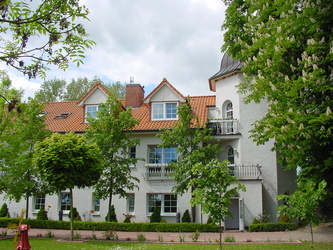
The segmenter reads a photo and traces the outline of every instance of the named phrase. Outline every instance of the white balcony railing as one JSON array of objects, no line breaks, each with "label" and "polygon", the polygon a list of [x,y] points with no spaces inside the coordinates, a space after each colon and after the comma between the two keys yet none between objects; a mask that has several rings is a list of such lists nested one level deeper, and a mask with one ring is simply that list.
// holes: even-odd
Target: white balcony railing
[{"label": "white balcony railing", "polygon": [[146,168],[145,177],[147,180],[167,180],[172,179],[172,170],[166,166],[168,165],[166,164],[145,164]]},{"label": "white balcony railing", "polygon": [[251,164],[245,164],[243,165],[234,165],[228,166],[229,170],[230,170],[230,174],[236,177],[241,180],[248,179],[260,179],[262,178],[261,167],[258,163],[257,165]]},{"label": "white balcony railing", "polygon": [[[251,164],[245,164],[243,165],[232,165],[228,166],[231,175],[241,180],[250,179],[254,180],[255,179],[260,179],[262,178],[261,173],[261,167],[258,163],[257,165]],[[166,164],[146,164],[146,171],[144,175],[146,180],[171,180],[172,178],[172,170],[166,166],[168,165]]]},{"label": "white balcony railing", "polygon": [[238,120],[234,120],[230,119],[232,120],[210,120],[208,123],[208,128],[211,128],[214,135],[234,134],[239,134],[239,122]]}]

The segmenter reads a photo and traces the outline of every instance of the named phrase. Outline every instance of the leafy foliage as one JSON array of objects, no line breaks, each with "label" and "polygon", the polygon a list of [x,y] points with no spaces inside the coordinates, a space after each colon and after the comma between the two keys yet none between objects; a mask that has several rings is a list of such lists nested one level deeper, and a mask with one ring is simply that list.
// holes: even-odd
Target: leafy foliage
[{"label": "leafy foliage", "polygon": [[0,8],[2,14],[0,20],[2,24],[0,31],[1,35],[1,43],[0,60],[31,78],[35,78],[38,75],[45,77],[45,72],[49,68],[44,64],[50,64],[55,65],[62,69],[68,68],[69,62],[72,61],[78,66],[83,63],[84,51],[96,43],[86,39],[87,35],[83,26],[80,22],[76,23],[76,19],[88,19],[89,10],[84,6],[80,5],[78,0],[56,0],[42,1],[38,4],[21,1],[9,1],[2,1]]},{"label": "leafy foliage", "polygon": [[159,223],[161,220],[161,211],[160,207],[156,206],[153,211],[150,217],[150,222],[153,223]]},{"label": "leafy foliage", "polygon": [[3,203],[0,210],[0,217],[8,217],[9,213],[9,210],[6,203]]},{"label": "leafy foliage", "polygon": [[332,212],[333,178],[332,174],[333,160],[333,147],[332,132],[333,116],[332,112],[333,92],[332,79],[333,57],[332,46],[333,34],[332,30],[333,20],[333,2],[329,0],[253,1],[240,0],[234,1],[224,0],[227,5],[226,20],[222,27],[225,31],[223,50],[235,58],[244,61],[243,69],[244,77],[239,87],[240,92],[247,92],[246,102],[254,101],[258,102],[263,99],[269,100],[269,112],[260,120],[254,123],[253,138],[258,144],[262,144],[273,138],[275,139],[274,150],[277,150],[280,163],[288,169],[300,167],[300,179],[309,179],[319,183],[324,179],[328,184],[326,188],[328,192],[325,201],[321,204],[324,214],[333,216]]},{"label": "leafy foliage", "polygon": [[111,205],[111,206],[108,213],[105,218],[105,221],[114,222],[118,222],[116,215],[115,209],[114,205]]},{"label": "leafy foliage", "polygon": [[186,209],[182,217],[181,221],[184,223],[191,223],[191,218],[190,213],[188,209]]},{"label": "leafy foliage", "polygon": [[90,117],[87,118],[89,125],[86,130],[86,134],[91,141],[95,142],[101,152],[101,158],[104,168],[101,177],[95,185],[94,197],[101,199],[109,199],[109,210],[111,207],[113,195],[120,195],[120,197],[127,197],[128,190],[132,190],[138,186],[133,182],[139,182],[139,180],[131,174],[130,166],[135,165],[138,159],[129,157],[129,148],[134,147],[139,144],[139,139],[130,139],[130,132],[138,122],[132,115],[130,108],[125,109],[119,101],[114,97],[109,95],[107,102],[100,105],[101,109],[96,113],[96,118]]},{"label": "leafy foliage", "polygon": [[41,208],[37,213],[36,219],[39,220],[48,220],[47,213],[47,211],[43,208]]},{"label": "leafy foliage", "polygon": [[275,223],[270,222],[266,223],[258,223],[249,225],[249,232],[267,232],[286,231],[291,231],[296,230],[298,226],[297,225],[296,223],[285,223],[277,222]]},{"label": "leafy foliage", "polygon": [[79,212],[78,212],[76,207],[73,207],[72,211],[69,212],[68,216],[70,219],[73,213],[73,219],[76,221],[82,221],[81,216],[79,214]]}]

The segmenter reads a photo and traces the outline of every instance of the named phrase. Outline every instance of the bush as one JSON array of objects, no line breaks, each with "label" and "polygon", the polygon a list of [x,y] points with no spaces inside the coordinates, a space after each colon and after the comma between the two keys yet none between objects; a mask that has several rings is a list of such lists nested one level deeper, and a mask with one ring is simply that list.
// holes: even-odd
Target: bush
[{"label": "bush", "polygon": [[209,216],[206,223],[209,224],[214,224],[213,221],[212,217],[210,216]]},{"label": "bush", "polygon": [[10,216],[8,208],[6,203],[5,203],[1,206],[0,213],[0,217],[6,217],[10,218]]},{"label": "bush", "polygon": [[252,224],[257,224],[261,222],[256,218],[254,218],[252,222]]},{"label": "bush", "polygon": [[[74,221],[82,221],[82,220],[76,208],[77,207],[73,207],[73,215]],[[69,212],[68,217],[71,218],[71,212]]]},{"label": "bush", "polygon": [[150,222],[153,223],[159,223],[161,220],[160,209],[159,207],[155,207],[152,214],[150,218]]},{"label": "bush", "polygon": [[[111,229],[115,231],[140,232],[196,232],[197,229],[200,232],[219,232],[219,228],[217,225],[213,224],[187,223],[127,223],[105,222],[83,221],[74,221],[74,230],[83,230],[106,231]],[[41,220],[32,219],[24,219],[21,224],[28,224],[31,228],[50,229],[57,229],[70,230],[70,222],[68,221]],[[8,227],[8,224],[19,224],[19,218],[0,218],[0,227],[4,228]]]},{"label": "bush", "polygon": [[291,222],[289,217],[285,214],[284,214],[280,217],[279,222],[284,223],[290,223]]},{"label": "bush", "polygon": [[269,232],[280,231],[284,231],[288,230],[289,231],[296,230],[298,226],[297,225],[296,223],[279,223],[281,222],[275,223],[268,222],[266,223],[261,223],[251,224],[249,227],[249,232]]},{"label": "bush", "polygon": [[48,212],[44,209],[42,208],[38,211],[36,219],[41,220],[48,220],[47,213]]},{"label": "bush", "polygon": [[182,223],[191,223],[191,217],[188,209],[186,209],[182,217]]},{"label": "bush", "polygon": [[[115,209],[114,205],[111,205],[110,210],[111,211],[107,213],[106,218],[105,216],[105,221],[114,222],[118,222],[115,211]],[[110,220],[107,218],[109,218],[109,214],[110,212]]]}]

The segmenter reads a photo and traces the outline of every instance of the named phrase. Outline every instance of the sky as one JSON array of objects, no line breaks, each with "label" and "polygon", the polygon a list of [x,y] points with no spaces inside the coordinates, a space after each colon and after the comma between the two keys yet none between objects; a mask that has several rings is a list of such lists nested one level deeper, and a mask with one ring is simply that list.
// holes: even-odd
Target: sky
[{"label": "sky", "polygon": [[[213,95],[214,93],[209,90],[208,79],[219,71],[220,63],[222,57],[221,48],[223,41],[223,36],[221,28],[224,18],[224,12],[225,8],[221,0],[87,0],[81,0],[82,4],[86,5],[90,11],[89,18],[91,22],[83,23],[90,39],[97,43],[91,50],[87,50],[85,54],[84,65],[77,67],[73,64],[65,71],[53,67],[47,73],[47,79],[65,79],[68,83],[72,78],[85,77],[92,79],[95,75],[107,83],[119,81],[123,83],[130,83],[131,76],[136,84],[138,83],[145,87],[146,96],[165,78],[184,95]],[[14,69],[1,65],[7,70],[14,86],[23,88],[25,92],[25,98],[32,97],[44,79],[34,79],[30,80]]]}]

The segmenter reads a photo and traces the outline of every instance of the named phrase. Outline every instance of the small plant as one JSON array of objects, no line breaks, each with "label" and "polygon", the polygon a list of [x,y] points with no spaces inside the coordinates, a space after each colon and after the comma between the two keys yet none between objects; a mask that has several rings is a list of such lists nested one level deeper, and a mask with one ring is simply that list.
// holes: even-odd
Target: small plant
[{"label": "small plant", "polygon": [[198,230],[197,229],[195,233],[194,231],[190,237],[193,242],[197,242],[199,238],[200,234]]},{"label": "small plant", "polygon": [[3,230],[2,230],[1,234],[3,237],[7,236],[7,229]]},{"label": "small plant", "polygon": [[138,234],[137,237],[137,241],[141,241],[142,242],[146,241],[146,237],[142,234]]},{"label": "small plant", "polygon": [[284,223],[290,223],[291,222],[289,217],[285,214],[284,214],[280,217],[279,222]]},{"label": "small plant", "polygon": [[48,220],[47,213],[49,212],[47,211],[43,208],[41,208],[37,213],[37,215],[36,219],[41,220]]},{"label": "small plant", "polygon": [[257,218],[257,219],[259,222],[260,223],[265,223],[269,222],[270,215],[269,215],[264,212],[262,213],[260,213]]},{"label": "small plant", "polygon": [[96,234],[92,234],[91,237],[92,240],[97,240],[97,238]]},{"label": "small plant", "polygon": [[228,235],[224,238],[224,242],[235,242],[235,240],[234,236],[228,236]]},{"label": "small plant", "polygon": [[155,207],[152,214],[151,213],[150,222],[153,223],[159,223],[161,220],[160,209],[159,207]]},{"label": "small plant", "polygon": [[[81,217],[78,212],[76,208],[77,207],[73,207],[73,215],[74,221],[82,221]],[[71,212],[69,212],[68,217],[69,218],[71,218]]]},{"label": "small plant", "polygon": [[76,232],[74,236],[74,239],[80,239],[81,238],[81,234],[78,232]]},{"label": "small plant", "polygon": [[158,241],[160,242],[164,242],[164,238],[160,235],[158,235]]},{"label": "small plant", "polygon": [[54,235],[52,231],[48,231],[44,236],[47,238],[54,238]]},{"label": "small plant", "polygon": [[166,219],[161,219],[160,223],[167,223]]},{"label": "small plant", "polygon": [[185,236],[183,235],[179,235],[179,242],[185,242]]},{"label": "small plant", "polygon": [[[108,212],[105,218],[105,221],[116,222],[118,222],[115,211],[115,209],[114,205],[111,205],[110,210],[110,212]],[[109,213],[110,215],[110,220],[109,217]]]},{"label": "small plant", "polygon": [[124,223],[131,223],[131,218],[134,216],[130,214],[122,214],[126,217],[125,218],[123,222]]},{"label": "small plant", "polygon": [[191,216],[188,209],[186,209],[182,217],[182,222],[185,223],[191,223]]},{"label": "small plant", "polygon": [[118,241],[119,240],[119,236],[117,235],[118,234],[112,231],[116,229],[116,227],[110,227],[110,230],[107,230],[107,231],[103,233],[103,237],[104,236],[106,240]]},{"label": "small plant", "polygon": [[1,205],[0,213],[0,217],[10,217],[8,208],[6,203],[3,203],[2,207]]},{"label": "small plant", "polygon": [[206,223],[209,224],[213,224],[213,220],[211,216],[209,216]]}]

